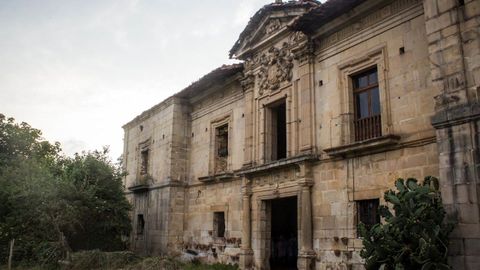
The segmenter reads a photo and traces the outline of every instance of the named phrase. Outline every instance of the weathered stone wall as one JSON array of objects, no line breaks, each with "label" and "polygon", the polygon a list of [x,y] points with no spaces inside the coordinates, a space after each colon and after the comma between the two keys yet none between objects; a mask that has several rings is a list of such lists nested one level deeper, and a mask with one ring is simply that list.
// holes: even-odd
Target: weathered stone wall
[{"label": "weathered stone wall", "polygon": [[[241,167],[243,163],[244,143],[244,98],[241,86],[236,81],[212,92],[207,93],[203,96],[192,100],[190,150],[188,154],[189,160],[189,170],[188,174],[189,186],[186,192],[186,205],[184,217],[185,222],[183,240],[185,249],[193,250],[208,255],[208,261],[218,261],[226,263],[238,263],[241,239],[241,187],[239,178],[231,178],[224,180],[215,179],[215,173],[213,169],[215,165],[215,127],[219,125],[228,124],[228,143],[227,172],[231,173]],[[225,212],[225,238],[214,237],[213,232],[214,212]],[[198,181],[202,178],[213,177],[205,182]]]},{"label": "weathered stone wall", "polygon": [[[132,250],[142,255],[167,253],[168,227],[169,217],[166,213],[169,211],[170,195],[170,189],[158,189],[136,195],[132,194],[128,195],[133,206],[132,215],[132,221],[131,246]],[[143,215],[145,223],[144,231],[142,235],[137,232],[138,220],[138,215]]]},{"label": "weathered stone wall", "polygon": [[191,125],[190,147],[188,155],[189,163],[188,180],[189,184],[199,183],[198,178],[213,175],[215,142],[215,125],[218,123],[227,123],[229,126],[229,140],[228,144],[229,148],[227,171],[232,172],[241,168],[243,162],[245,134],[244,129],[244,106],[245,102],[241,86],[238,82],[234,82],[208,95],[202,97],[198,100],[192,100]]},{"label": "weathered stone wall", "polygon": [[[435,110],[434,97],[440,93],[432,84],[430,72],[430,64],[422,1],[393,1],[388,5],[370,11],[361,18],[333,32],[328,24],[324,26],[330,32],[320,30],[318,39],[320,44],[316,54],[316,81],[322,81],[321,85],[317,84],[316,90],[317,140],[319,150],[351,145],[354,141],[352,137],[353,105],[351,75],[374,66],[378,69],[382,123],[382,135],[399,135],[397,144],[387,147],[379,147],[374,150],[360,147],[357,153],[348,153],[346,158],[341,156],[328,160],[328,155],[322,154],[323,161],[314,167],[314,184],[312,188],[314,247],[316,254],[316,269],[343,269],[349,267],[362,270],[362,261],[359,255],[362,245],[356,230],[357,200],[378,199],[383,203],[383,193],[394,186],[394,181],[400,177],[414,177],[420,180],[429,175],[438,176],[438,154],[435,142],[435,131],[429,121]],[[339,25],[339,21],[352,20],[344,15],[331,25]]]},{"label": "weathered stone wall", "polygon": [[451,220],[457,223],[451,238],[450,253],[450,262],[454,269],[480,269],[480,205],[480,186],[478,170],[480,152],[478,136],[479,115],[480,63],[480,40],[479,36],[480,22],[480,1],[476,0],[457,1],[453,0],[437,1],[425,0],[424,4],[426,20],[426,28],[429,46],[432,80],[434,85],[440,93],[436,98],[436,113],[432,119],[432,123],[437,130],[437,136],[440,166],[440,176],[442,195],[448,213]]},{"label": "weathered stone wall", "polygon": [[[133,229],[131,237],[132,249],[142,254],[162,254],[173,250],[173,247],[181,246],[183,234],[184,193],[183,182],[185,178],[187,167],[188,128],[189,107],[185,105],[185,101],[176,97],[172,97],[156,106],[125,126],[125,140],[124,163],[127,173],[124,184],[127,190],[127,195],[133,206],[132,216],[133,224]],[[149,149],[147,176],[139,174],[141,154],[142,149]],[[143,215],[145,223],[143,234],[137,233],[138,215]]]},{"label": "weathered stone wall", "polygon": [[179,166],[171,159],[179,154],[177,149],[181,148],[182,138],[176,134],[180,134],[184,135],[185,131],[179,116],[179,111],[183,107],[179,105],[179,101],[172,97],[153,108],[149,111],[147,115],[143,115],[141,119],[132,122],[125,126],[125,136],[124,165],[128,174],[124,183],[127,188],[137,183],[140,177],[139,172],[140,162],[140,145],[145,142],[149,151],[149,167],[148,165],[149,184],[156,184],[160,185],[168,183],[171,179],[172,175],[172,166]]},{"label": "weathered stone wall", "polygon": [[317,269],[327,269],[332,266],[334,270],[343,265],[361,266],[359,252],[362,247],[361,240],[357,236],[356,205],[356,200],[380,199],[380,203],[384,203],[383,198],[383,193],[394,186],[394,181],[400,177],[414,177],[420,180],[429,175],[438,175],[438,155],[435,144],[430,143],[423,146],[411,147],[375,154],[350,158],[343,160],[323,162],[314,167],[314,184],[312,188],[313,220],[313,240],[316,253]]},{"label": "weathered stone wall", "polygon": [[[407,5],[402,9],[390,11],[392,15],[382,18],[377,13],[385,13],[385,9],[392,10],[392,4],[381,10],[375,10],[365,15],[365,21],[376,19],[376,23],[359,29],[346,38],[335,43],[320,43],[316,58],[316,98],[317,140],[319,149],[324,149],[352,143],[353,99],[352,88],[350,80],[351,75],[374,66],[378,68],[383,135],[390,134],[398,134],[403,142],[421,139],[435,136],[435,132],[430,123],[430,118],[434,112],[434,105],[433,98],[440,93],[432,85],[430,77],[430,69],[428,47],[425,31],[425,21],[423,15],[423,9],[420,1],[408,1],[417,3]],[[346,30],[341,28],[335,33],[319,37],[320,42]],[[322,85],[317,84],[321,79]],[[399,52],[402,47],[404,52]]]},{"label": "weathered stone wall", "polygon": [[[242,233],[241,230],[241,214],[242,208],[241,191],[241,181],[235,180],[230,182],[202,185],[197,185],[189,187],[186,196],[186,201],[184,243],[184,249],[189,249],[205,254],[210,262],[218,261],[225,263],[238,263]],[[218,238],[213,235],[214,212],[225,212],[225,238]]]}]

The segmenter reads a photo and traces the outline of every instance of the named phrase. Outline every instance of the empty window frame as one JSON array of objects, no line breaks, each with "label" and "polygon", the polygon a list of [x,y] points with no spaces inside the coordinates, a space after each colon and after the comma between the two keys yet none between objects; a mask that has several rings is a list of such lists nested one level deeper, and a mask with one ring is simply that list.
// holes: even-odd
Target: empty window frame
[{"label": "empty window frame", "polygon": [[225,124],[215,128],[215,173],[225,172],[227,169],[229,151],[228,153],[229,145],[229,124]]},{"label": "empty window frame", "polygon": [[143,176],[144,176],[148,174],[149,156],[149,150],[147,149],[142,151],[141,150],[140,158],[141,156],[140,167],[140,175]]},{"label": "empty window frame", "polygon": [[378,75],[377,68],[375,67],[351,77],[352,81],[354,101],[354,117],[355,141],[361,141],[381,136],[382,135],[381,118],[380,96],[379,92]]},{"label": "empty window frame", "polygon": [[137,235],[142,235],[144,234],[145,222],[143,214],[138,214],[137,217]]},{"label": "empty window frame", "polygon": [[214,212],[213,227],[213,235],[216,237],[225,237],[225,213],[223,212]]},{"label": "empty window frame", "polygon": [[287,157],[287,137],[286,114],[286,103],[284,99],[281,103],[275,105],[270,107],[271,123],[269,127],[271,136],[271,160],[273,161],[283,159]]},{"label": "empty window frame", "polygon": [[215,132],[216,142],[216,155],[219,157],[227,157],[228,155],[228,136],[228,124],[226,124],[216,128]]},{"label": "empty window frame", "polygon": [[365,224],[366,228],[369,229],[374,225],[378,223],[380,223],[380,217],[378,209],[379,207],[379,199],[371,199],[367,200],[360,200],[356,201],[357,211],[357,224],[361,223]]}]

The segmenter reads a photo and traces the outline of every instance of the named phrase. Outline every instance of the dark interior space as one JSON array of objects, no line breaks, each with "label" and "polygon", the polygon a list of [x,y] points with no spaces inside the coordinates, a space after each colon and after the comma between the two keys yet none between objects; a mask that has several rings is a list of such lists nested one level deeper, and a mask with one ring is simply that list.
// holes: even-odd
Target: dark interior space
[{"label": "dark interior space", "polygon": [[224,237],[225,235],[225,213],[223,212],[214,212],[214,233],[215,237]]},{"label": "dark interior space", "polygon": [[286,103],[284,102],[280,104],[272,107],[272,116],[273,128],[272,133],[273,137],[272,143],[273,141],[272,150],[272,160],[276,160],[283,159],[287,157],[287,147],[286,124]]},{"label": "dark interior space", "polygon": [[297,227],[297,197],[291,197],[287,198],[277,199],[271,201],[271,253],[270,260],[271,270],[294,270],[298,268],[296,266],[298,250]]}]

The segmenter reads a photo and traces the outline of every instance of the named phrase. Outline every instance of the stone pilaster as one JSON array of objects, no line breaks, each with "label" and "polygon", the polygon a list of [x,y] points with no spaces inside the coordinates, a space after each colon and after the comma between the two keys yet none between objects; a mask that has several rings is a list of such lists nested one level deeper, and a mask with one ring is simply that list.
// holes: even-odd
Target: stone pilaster
[{"label": "stone pilaster", "polygon": [[[440,174],[440,181],[443,201],[450,218],[457,223],[451,236],[450,255],[450,263],[454,269],[478,269],[480,265],[480,214],[479,200],[480,192],[479,182],[480,150],[479,145],[480,107],[478,101],[479,80],[473,79],[480,76],[480,65],[471,59],[478,58],[478,47],[479,41],[478,32],[480,13],[480,1],[468,0],[463,1],[451,0],[424,0],[424,5],[427,35],[430,56],[432,84],[440,94],[435,97],[436,107],[436,112],[432,119],[432,124],[436,129],[439,154]],[[475,27],[477,31],[476,38],[472,38],[472,32]],[[476,44],[476,49],[472,49],[471,44]]]},{"label": "stone pilaster", "polygon": [[310,175],[309,169],[310,171],[309,165],[305,164],[300,164],[300,173],[303,178],[299,181],[300,187],[301,214],[300,217],[300,248],[298,256],[297,264],[298,270],[309,270],[314,269],[314,263],[315,253],[313,250],[313,230],[312,226],[313,222],[312,217],[312,211],[311,188],[313,184],[313,181]]},{"label": "stone pilaster", "polygon": [[253,251],[251,245],[251,194],[250,181],[246,178],[243,179],[242,196],[243,211],[242,216],[242,242],[240,258],[240,269],[248,269],[252,268],[253,258]]},{"label": "stone pilaster", "polygon": [[244,167],[248,167],[252,165],[253,161],[253,139],[254,135],[253,128],[254,93],[253,89],[254,89],[254,75],[246,75],[241,82],[245,95],[245,109],[244,113],[245,119],[245,142],[244,163]]},{"label": "stone pilaster", "polygon": [[299,151],[305,153],[311,153],[315,152],[315,134],[314,136],[315,116],[314,112],[315,104],[315,97],[314,92],[315,84],[314,75],[315,77],[314,62],[315,57],[314,54],[315,47],[313,41],[307,41],[298,47],[293,49],[294,54],[298,64],[298,75],[299,79],[298,90],[298,114],[299,130],[301,131],[299,134]]}]

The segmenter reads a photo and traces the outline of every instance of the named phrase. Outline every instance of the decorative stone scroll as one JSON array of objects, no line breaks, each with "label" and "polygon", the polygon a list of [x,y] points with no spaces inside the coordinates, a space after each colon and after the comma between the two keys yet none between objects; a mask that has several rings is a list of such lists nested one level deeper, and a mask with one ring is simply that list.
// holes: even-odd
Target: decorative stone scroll
[{"label": "decorative stone scroll", "polygon": [[294,59],[293,55],[290,50],[288,43],[284,43],[281,48],[271,47],[268,51],[266,55],[264,54],[259,58],[260,64],[260,70],[258,74],[259,95],[263,95],[264,91],[269,90],[273,91],[278,89],[281,83],[286,82],[290,82],[292,78],[293,59]]},{"label": "decorative stone scroll", "polygon": [[298,48],[297,47],[294,51],[294,55],[295,59],[299,61],[300,64],[306,63],[308,60],[308,62],[312,62],[314,57],[315,45],[316,44],[312,41],[308,41]]}]

